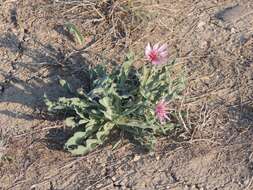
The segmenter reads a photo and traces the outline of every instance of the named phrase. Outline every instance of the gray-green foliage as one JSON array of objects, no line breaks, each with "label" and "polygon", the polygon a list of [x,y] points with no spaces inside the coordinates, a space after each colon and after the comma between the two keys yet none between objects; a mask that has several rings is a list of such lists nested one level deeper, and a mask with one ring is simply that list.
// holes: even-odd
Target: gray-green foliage
[{"label": "gray-green foliage", "polygon": [[[165,134],[176,126],[176,124],[169,122],[165,124],[161,124],[156,120],[155,113],[155,106],[158,101],[162,99],[170,101],[178,97],[184,86],[184,82],[182,78],[175,80],[171,80],[170,73],[171,65],[168,64],[157,67],[150,65],[146,65],[139,69],[132,66],[134,59],[134,55],[128,55],[126,61],[121,65],[115,67],[109,72],[104,65],[98,65],[88,71],[90,80],[90,90],[86,92],[83,90],[78,90],[72,98],[60,97],[56,102],[50,101],[46,96],[45,101],[49,111],[58,114],[60,113],[69,114],[65,121],[66,125],[73,128],[74,133],[72,137],[68,139],[65,145],[65,149],[75,155],[82,155],[86,154],[105,142],[113,131],[120,130],[127,134],[127,136],[150,149],[154,148],[155,140],[157,135]],[[69,91],[71,88],[66,81],[60,79],[60,84]]]},{"label": "gray-green foliage", "polygon": [[84,39],[82,35],[75,25],[71,23],[69,23],[65,24],[66,27],[71,34],[73,34],[77,42],[81,45],[84,43]]}]

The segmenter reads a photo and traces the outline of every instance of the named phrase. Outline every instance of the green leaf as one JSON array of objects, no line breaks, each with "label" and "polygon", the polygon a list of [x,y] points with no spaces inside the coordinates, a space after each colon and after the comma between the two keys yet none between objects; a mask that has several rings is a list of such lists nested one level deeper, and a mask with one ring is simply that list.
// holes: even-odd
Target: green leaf
[{"label": "green leaf", "polygon": [[156,138],[155,138],[154,134],[150,133],[144,133],[142,134],[138,134],[138,136],[134,136],[134,139],[137,141],[143,146],[149,150],[153,150],[155,146],[156,142]]},{"label": "green leaf", "polygon": [[86,146],[90,151],[94,149],[99,145],[100,145],[99,141],[96,139],[87,139],[86,142]]},{"label": "green leaf", "polygon": [[150,75],[151,70],[150,67],[149,67],[145,65],[144,64],[142,71],[141,81],[140,81],[142,86],[145,86],[148,79]]},{"label": "green leaf", "polygon": [[140,104],[135,104],[130,107],[131,108],[125,109],[126,110],[122,112],[121,116],[127,116],[133,113],[137,110],[144,106],[144,104],[142,103],[138,103]]},{"label": "green leaf", "polygon": [[66,109],[66,106],[62,105],[55,105],[57,106],[53,106],[51,110],[51,111],[56,110],[54,111],[58,110],[62,110]]},{"label": "green leaf", "polygon": [[78,145],[77,147],[73,149],[68,149],[70,148],[67,149],[71,154],[75,156],[79,156],[87,154],[91,151],[90,150],[89,148],[82,145]]},{"label": "green leaf", "polygon": [[106,66],[103,64],[100,64],[96,65],[96,66],[93,71],[94,72],[93,75],[95,74],[96,75],[95,78],[98,78],[96,79],[101,78],[102,78],[106,77],[107,71]]},{"label": "green leaf", "polygon": [[60,78],[59,81],[60,85],[67,91],[73,93],[73,92],[70,86],[67,82],[67,81]]},{"label": "green leaf", "polygon": [[80,125],[82,125],[88,123],[90,121],[87,119],[82,119],[77,123]]},{"label": "green leaf", "polygon": [[175,128],[175,125],[172,123],[168,123],[166,124],[165,124],[164,128],[166,132]]},{"label": "green leaf", "polygon": [[55,104],[51,101],[49,100],[46,94],[44,94],[44,101],[47,107],[48,111],[52,111],[53,108]]},{"label": "green leaf", "polygon": [[87,127],[87,124],[86,127],[85,134],[86,132],[85,137],[88,138],[94,134],[96,134],[98,130],[100,127],[98,125],[94,125]]},{"label": "green leaf", "polygon": [[66,147],[76,146],[82,144],[82,143],[86,136],[86,132],[75,132],[73,136],[70,138],[68,140],[65,144]]},{"label": "green leaf", "polygon": [[69,117],[65,119],[65,122],[66,126],[74,128],[76,125],[76,123],[74,119],[76,118],[74,117]]},{"label": "green leaf", "polygon": [[127,60],[121,65],[119,76],[119,84],[120,88],[122,88],[128,76],[132,65],[133,65],[134,59],[134,55],[133,53],[129,53],[127,56]]},{"label": "green leaf", "polygon": [[103,112],[105,117],[110,120],[112,120],[113,116],[112,103],[110,98],[109,97],[105,97],[101,99],[100,98],[99,102],[105,109],[107,111],[101,111]]},{"label": "green leaf", "polygon": [[114,128],[115,124],[108,122],[101,128],[101,130],[97,132],[96,136],[98,140],[98,141],[101,145],[106,139],[109,135],[112,129]]},{"label": "green leaf", "polygon": [[65,25],[71,34],[72,33],[74,35],[77,41],[80,45],[82,45],[84,41],[83,37],[79,31],[74,24],[69,23],[65,24]]},{"label": "green leaf", "polygon": [[130,121],[126,121],[122,122],[124,121],[119,121],[118,120],[117,125],[121,126],[125,127],[124,126],[136,128],[145,129],[153,129],[157,128],[155,126],[151,126],[145,123],[144,123],[137,121],[132,120]]},{"label": "green leaf", "polygon": [[119,147],[119,146],[122,142],[121,138],[120,140],[117,141],[117,142],[113,144],[112,149],[113,150],[114,150]]},{"label": "green leaf", "polygon": [[126,54],[126,58],[129,60],[132,60],[133,61],[135,56],[134,52],[131,51]]}]

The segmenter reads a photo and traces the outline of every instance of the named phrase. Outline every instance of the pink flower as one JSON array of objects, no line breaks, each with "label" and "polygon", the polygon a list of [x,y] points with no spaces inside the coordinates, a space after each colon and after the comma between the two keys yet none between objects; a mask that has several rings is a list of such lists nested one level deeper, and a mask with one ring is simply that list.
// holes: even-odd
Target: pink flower
[{"label": "pink flower", "polygon": [[167,102],[166,102],[163,100],[162,100],[158,102],[155,108],[155,112],[156,118],[161,122],[159,123],[163,123],[167,120],[170,120],[168,116],[169,112],[168,111]]},{"label": "pink flower", "polygon": [[164,45],[160,46],[159,43],[155,44],[152,48],[150,44],[150,43],[146,46],[145,50],[145,54],[148,60],[151,61],[152,64],[157,65],[161,64],[166,63],[168,54],[167,49],[167,44],[162,44]]}]

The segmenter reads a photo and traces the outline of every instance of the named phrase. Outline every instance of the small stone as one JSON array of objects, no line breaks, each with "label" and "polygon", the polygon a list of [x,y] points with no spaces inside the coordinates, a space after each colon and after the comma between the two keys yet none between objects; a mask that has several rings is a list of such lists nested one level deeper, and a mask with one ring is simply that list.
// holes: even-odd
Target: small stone
[{"label": "small stone", "polygon": [[99,183],[101,184],[97,184],[96,187],[98,189],[103,187],[103,184]]},{"label": "small stone", "polygon": [[30,190],[35,190],[37,186],[38,185],[32,185],[30,188]]},{"label": "small stone", "polygon": [[235,27],[231,28],[231,33],[234,34],[236,33],[236,29],[234,28]]},{"label": "small stone", "polygon": [[113,182],[114,182],[118,179],[114,176],[111,178]]},{"label": "small stone", "polygon": [[135,162],[140,160],[141,156],[137,155],[135,155],[133,161],[135,161]]},{"label": "small stone", "polygon": [[208,47],[208,42],[204,40],[200,42],[200,48],[203,49],[207,49]]},{"label": "small stone", "polygon": [[201,28],[199,29],[203,28],[204,24],[205,25],[207,24],[203,21],[200,21],[198,24],[198,28]]}]

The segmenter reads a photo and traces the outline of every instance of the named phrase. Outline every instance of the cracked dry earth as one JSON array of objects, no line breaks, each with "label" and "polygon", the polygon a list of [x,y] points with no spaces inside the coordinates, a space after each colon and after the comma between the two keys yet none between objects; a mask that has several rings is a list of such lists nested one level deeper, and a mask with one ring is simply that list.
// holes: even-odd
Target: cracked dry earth
[{"label": "cracked dry earth", "polygon": [[[40,190],[114,189],[151,190],[159,189],[182,190],[253,190],[253,146],[252,142],[253,132],[252,84],[253,66],[253,0],[208,0],[187,0],[163,0],[145,5],[155,17],[135,32],[126,40],[126,36],[120,39],[123,47],[112,47],[111,38],[100,38],[109,34],[90,30],[87,18],[76,10],[76,15],[71,14],[71,6],[62,6],[61,1],[53,4],[48,0],[1,0],[0,5],[0,130],[0,189],[27,190],[27,189]],[[176,137],[160,138],[156,151],[152,153],[145,153],[128,143],[113,152],[109,144],[84,157],[74,158],[61,150],[62,144],[68,133],[64,130],[62,122],[51,120],[43,114],[43,95],[45,91],[50,97],[57,97],[63,93],[57,84],[57,76],[61,76],[76,85],[82,85],[83,76],[79,74],[79,68],[97,60],[90,54],[75,54],[67,67],[61,65],[65,59],[65,55],[71,52],[73,43],[59,31],[66,20],[73,22],[86,34],[98,36],[98,40],[89,51],[119,60],[118,55],[122,54],[129,48],[135,51],[142,51],[148,41],[154,42],[158,39],[169,44],[171,58],[176,58],[178,69],[186,68],[187,74],[187,88],[184,93],[183,109],[189,113],[185,121],[186,125],[194,129],[191,135],[184,133]]]}]

